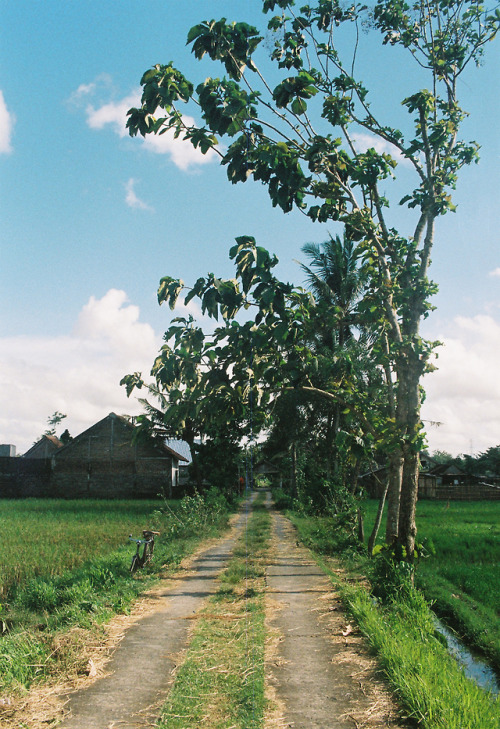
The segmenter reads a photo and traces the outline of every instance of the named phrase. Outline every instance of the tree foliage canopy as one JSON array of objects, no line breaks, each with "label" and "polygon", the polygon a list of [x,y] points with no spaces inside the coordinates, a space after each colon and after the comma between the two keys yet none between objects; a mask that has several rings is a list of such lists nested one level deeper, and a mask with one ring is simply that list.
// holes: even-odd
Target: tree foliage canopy
[{"label": "tree foliage canopy", "polygon": [[[431,309],[429,298],[437,289],[427,278],[437,218],[454,209],[452,195],[461,169],[477,159],[478,144],[463,139],[459,131],[466,114],[458,102],[457,81],[471,63],[480,64],[485,45],[496,36],[500,22],[500,9],[489,10],[478,0],[411,0],[377,0],[372,6],[320,0],[302,6],[290,0],[264,0],[262,9],[268,18],[265,32],[243,22],[229,22],[225,19],[203,21],[191,29],[187,38],[197,59],[206,57],[222,65],[224,75],[210,77],[195,85],[170,63],[156,65],[142,76],[142,106],[130,110],[127,124],[130,135],[173,132],[204,152],[215,150],[233,185],[252,178],[266,186],[272,205],[288,212],[295,208],[315,221],[342,224],[346,239],[359,245],[371,293],[370,307],[377,322],[387,367],[395,374],[393,448],[400,449],[402,468],[401,505],[398,488],[394,491],[399,518],[399,540],[407,555],[413,554],[419,452],[424,442],[420,413],[420,379],[435,343],[423,341],[418,328]],[[241,278],[241,286],[212,277],[198,280],[189,296],[201,296],[205,312],[231,319],[239,308],[250,306],[247,295],[255,282],[254,296],[262,303],[255,321],[260,333],[264,326],[299,351],[299,332],[304,326],[299,294],[271,278],[267,251],[254,246],[246,247],[240,243],[232,250]],[[408,78],[424,79],[424,88],[413,88],[400,102],[407,119],[401,127],[385,117],[385,108],[379,113],[359,70],[356,53],[363,29],[380,38],[382,44],[408,56],[420,73]],[[383,192],[387,181],[396,175],[403,161],[414,173],[396,206]],[[160,299],[174,305],[183,284],[166,277],[160,287]],[[274,378],[272,370],[291,372],[292,355],[282,359],[279,347],[267,377]],[[201,123],[188,123],[182,113],[184,103],[197,105]],[[405,230],[398,230],[392,221],[395,206],[406,210]],[[350,35],[355,52],[345,57],[342,40]],[[285,302],[296,297],[293,317],[285,316]],[[171,366],[166,352],[158,373]],[[236,330],[229,329],[225,337],[237,337]]]}]

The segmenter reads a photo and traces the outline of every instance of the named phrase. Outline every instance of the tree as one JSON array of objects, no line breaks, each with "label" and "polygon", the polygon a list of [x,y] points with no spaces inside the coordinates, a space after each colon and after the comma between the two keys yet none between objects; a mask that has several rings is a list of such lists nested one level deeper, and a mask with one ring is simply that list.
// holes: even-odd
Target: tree
[{"label": "tree", "polygon": [[500,477],[500,445],[488,448],[485,452],[479,455],[476,460],[477,465],[476,466],[477,472],[484,473],[489,477],[493,477],[497,478]]},{"label": "tree", "polygon": [[[309,343],[315,353],[326,361],[327,368],[331,370],[335,381],[351,376],[352,380],[354,361],[357,365],[356,370],[357,387],[362,386],[361,381],[366,372],[371,346],[368,338],[356,340],[354,334],[355,327],[359,336],[363,331],[362,317],[356,307],[362,296],[366,281],[359,265],[360,251],[345,235],[343,239],[337,236],[321,244],[309,243],[302,247],[302,251],[308,258],[308,265],[301,264],[302,269],[306,274],[306,284],[313,293],[319,312],[314,318],[313,333],[313,340]],[[331,406],[326,431],[326,440],[328,448],[334,452],[334,472],[338,473],[340,458],[338,438],[342,430],[343,409],[338,402]],[[322,389],[327,389],[324,382],[319,384]]]},{"label": "tree", "polygon": [[[486,43],[496,36],[500,20],[500,10],[490,13],[476,0],[415,0],[410,4],[396,0],[378,0],[371,10],[359,5],[345,6],[337,0],[319,0],[296,11],[294,0],[264,0],[264,13],[280,12],[270,18],[267,28],[275,43],[271,59],[282,78],[270,85],[257,61],[264,36],[246,23],[228,23],[225,19],[202,22],[191,29],[187,37],[195,56],[223,63],[227,77],[207,79],[196,87],[171,64],[155,66],[143,75],[142,107],[129,110],[129,134],[163,133],[170,128],[204,152],[215,148],[232,183],[245,182],[252,177],[266,185],[273,205],[287,212],[296,206],[313,220],[343,223],[348,239],[361,242],[375,295],[381,304],[388,340],[388,349],[396,377],[393,440],[402,469],[400,502],[398,483],[394,493],[399,511],[398,537],[399,553],[413,560],[419,457],[424,440],[420,412],[420,378],[428,368],[433,344],[421,339],[420,324],[430,311],[429,298],[436,288],[427,278],[437,218],[454,209],[451,196],[461,168],[477,159],[478,145],[459,139],[460,125],[466,115],[458,103],[457,82],[470,63],[479,63]],[[355,57],[344,59],[336,36],[352,31],[356,39],[362,23],[380,35],[383,44],[403,49],[427,78],[427,89],[414,89],[402,102],[411,122],[402,130],[374,113],[367,90],[356,71]],[[400,200],[408,215],[404,233],[391,224],[392,208],[381,187],[395,172],[399,158],[412,167],[414,180]],[[190,100],[197,104],[205,126],[187,123],[178,106]],[[375,140],[368,150],[359,145],[359,131]]]},{"label": "tree", "polygon": [[154,383],[145,383],[140,372],[125,376],[120,383],[126,386],[128,396],[136,388],[140,389],[144,387],[154,402],[141,398],[146,413],[138,417],[139,434],[143,432],[161,438],[180,438],[189,445],[194,475],[198,489],[202,488],[203,472],[199,457],[201,437],[216,440],[219,453],[224,446],[231,454],[243,434],[246,415],[244,402],[230,385],[230,378],[226,370],[227,365],[221,360],[211,338],[205,336],[201,328],[195,325],[193,318],[177,317],[163,337],[165,342],[152,368]]},{"label": "tree", "polygon": [[48,428],[44,431],[44,435],[55,436],[57,427],[67,415],[57,411],[55,411],[52,416],[47,418]]},{"label": "tree", "polygon": [[[325,479],[332,456],[330,442],[332,412],[341,406],[343,429],[335,434],[339,465],[338,484],[353,491],[360,458],[370,452],[377,437],[376,419],[383,408],[377,407],[380,399],[380,370],[375,367],[368,368],[366,354],[353,336],[349,349],[334,359],[331,348],[318,346],[317,337],[336,325],[334,312],[317,301],[307,292],[277,279],[271,272],[278,260],[248,237],[240,237],[229,253],[236,263],[236,277],[228,280],[220,279],[211,274],[196,281],[193,287],[186,286],[182,280],[163,277],[158,292],[159,301],[174,308],[181,292],[187,292],[185,303],[198,296],[203,312],[224,322],[208,337],[190,319],[176,318],[165,335],[165,342],[151,370],[156,382],[147,386],[139,372],[122,379],[128,393],[144,387],[159,402],[159,408],[143,399],[147,414],[138,419],[147,432],[156,431],[163,438],[174,428],[178,436],[186,439],[183,429],[189,417],[190,427],[213,443],[221,443],[225,433],[229,433],[234,441],[225,443],[231,447],[244,437],[252,439],[265,429],[270,431],[270,440],[276,442],[276,427],[286,421],[286,434],[279,437],[278,449],[286,451],[290,459],[292,490],[297,491],[299,466],[304,460],[306,450],[314,449],[315,474]],[[246,312],[247,320],[241,321],[241,312]],[[193,460],[199,449],[194,447]]]}]

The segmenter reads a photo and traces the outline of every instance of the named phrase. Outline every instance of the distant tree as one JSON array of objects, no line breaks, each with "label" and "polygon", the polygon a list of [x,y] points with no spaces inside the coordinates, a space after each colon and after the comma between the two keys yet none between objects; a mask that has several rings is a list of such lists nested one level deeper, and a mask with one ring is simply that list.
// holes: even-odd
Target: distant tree
[{"label": "distant tree", "polygon": [[440,450],[435,450],[432,454],[432,459],[438,464],[449,464],[453,462],[455,458],[451,454],[446,451]]},{"label": "distant tree", "polygon": [[67,415],[57,411],[55,411],[52,415],[47,418],[48,428],[44,431],[43,435],[55,436],[57,427],[67,416]]},{"label": "distant tree", "polygon": [[72,437],[69,432],[68,429],[65,429],[59,438],[60,441],[65,445],[67,445],[72,439]]},{"label": "distant tree", "polygon": [[500,477],[500,445],[488,448],[485,452],[479,455],[476,459],[476,471],[491,477]]}]

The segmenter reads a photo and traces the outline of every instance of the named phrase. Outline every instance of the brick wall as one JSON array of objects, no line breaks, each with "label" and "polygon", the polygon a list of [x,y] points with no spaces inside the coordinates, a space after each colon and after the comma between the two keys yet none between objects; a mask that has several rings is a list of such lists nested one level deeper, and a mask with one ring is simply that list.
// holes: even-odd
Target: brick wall
[{"label": "brick wall", "polygon": [[8,498],[25,497],[41,497],[50,495],[50,485],[51,471],[50,462],[44,460],[1,457],[0,460],[0,497]]}]

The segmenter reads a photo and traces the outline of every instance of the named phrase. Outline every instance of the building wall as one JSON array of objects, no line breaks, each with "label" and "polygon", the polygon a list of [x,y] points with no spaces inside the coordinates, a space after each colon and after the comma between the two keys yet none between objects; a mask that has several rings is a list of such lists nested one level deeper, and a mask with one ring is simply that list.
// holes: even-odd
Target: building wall
[{"label": "building wall", "polygon": [[6,498],[27,497],[44,497],[50,495],[50,488],[51,468],[50,461],[33,459],[29,459],[0,457],[0,497]]},{"label": "building wall", "polygon": [[60,449],[51,459],[0,458],[4,463],[0,470],[0,497],[25,497],[29,496],[67,498],[91,497],[96,498],[154,498],[160,495],[172,496],[172,478],[175,459],[151,442],[132,443],[133,428],[121,418],[112,414]]}]

